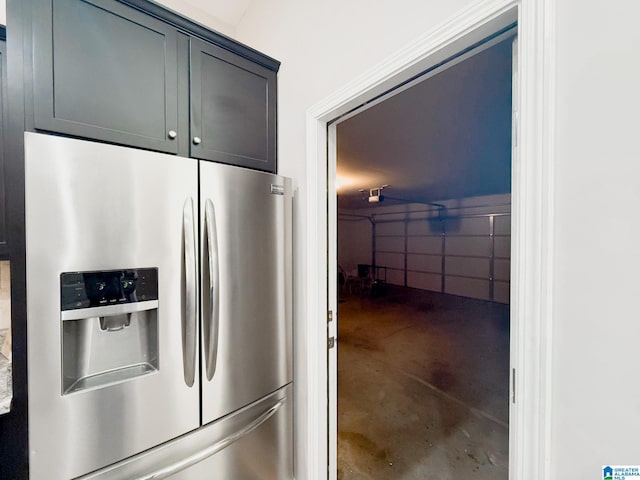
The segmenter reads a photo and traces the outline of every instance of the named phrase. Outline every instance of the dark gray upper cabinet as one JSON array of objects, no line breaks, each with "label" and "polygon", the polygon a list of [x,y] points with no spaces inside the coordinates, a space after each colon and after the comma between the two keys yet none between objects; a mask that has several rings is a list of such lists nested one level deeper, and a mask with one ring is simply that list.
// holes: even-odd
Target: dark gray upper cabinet
[{"label": "dark gray upper cabinet", "polygon": [[7,96],[6,55],[6,50],[5,31],[3,26],[0,30],[0,259],[7,253],[6,204],[5,173],[5,137],[4,139],[6,121],[5,116],[7,109],[6,94]]},{"label": "dark gray upper cabinet", "polygon": [[252,49],[194,23],[148,0],[31,0],[33,24],[33,129],[171,153],[272,172],[276,172],[276,106],[278,62]]},{"label": "dark gray upper cabinet", "polygon": [[178,32],[174,27],[119,2],[111,0],[51,0],[34,2],[34,88],[35,92],[34,113],[34,125],[36,129],[56,132],[172,153],[178,153],[176,137],[189,132],[178,132],[178,73],[177,54]]},{"label": "dark gray upper cabinet", "polygon": [[215,45],[192,38],[190,70],[191,80],[191,156],[198,158],[274,172],[276,167],[276,73]]}]

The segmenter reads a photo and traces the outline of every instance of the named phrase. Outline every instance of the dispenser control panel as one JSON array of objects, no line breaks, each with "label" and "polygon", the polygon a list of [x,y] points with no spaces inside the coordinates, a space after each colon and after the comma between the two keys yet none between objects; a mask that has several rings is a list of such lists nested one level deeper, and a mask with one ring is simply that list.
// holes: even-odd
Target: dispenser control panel
[{"label": "dispenser control panel", "polygon": [[134,303],[158,299],[158,268],[145,268],[143,269],[131,269],[83,272],[65,272],[60,275],[61,295],[61,311],[120,304]]}]

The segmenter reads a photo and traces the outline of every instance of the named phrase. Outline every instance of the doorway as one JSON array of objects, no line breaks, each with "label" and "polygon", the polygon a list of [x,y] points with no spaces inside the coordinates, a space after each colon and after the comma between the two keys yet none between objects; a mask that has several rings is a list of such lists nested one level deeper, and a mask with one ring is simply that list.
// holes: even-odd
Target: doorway
[{"label": "doorway", "polygon": [[551,427],[549,410],[551,351],[553,228],[553,182],[550,165],[554,162],[553,137],[553,25],[549,2],[519,2],[515,0],[501,0],[472,5],[315,105],[307,111],[307,159],[302,247],[304,251],[302,319],[298,329],[298,398],[296,410],[297,472],[302,477],[313,479],[336,478],[336,416],[336,356],[327,340],[336,334],[336,322],[331,321],[331,312],[337,311],[336,296],[328,294],[337,290],[337,255],[328,240],[335,238],[337,221],[335,197],[335,121],[367,102],[373,103],[383,94],[516,21],[519,27],[519,70],[520,86],[515,96],[519,108],[518,153],[514,159],[512,203],[515,222],[512,226],[511,361],[509,476],[511,480],[545,478],[549,470],[548,452]]},{"label": "doorway", "polygon": [[495,35],[456,58],[416,79],[410,87],[337,123],[338,265],[338,479],[380,479],[465,478],[508,479],[509,367],[509,314],[512,124],[512,49],[515,27]]}]

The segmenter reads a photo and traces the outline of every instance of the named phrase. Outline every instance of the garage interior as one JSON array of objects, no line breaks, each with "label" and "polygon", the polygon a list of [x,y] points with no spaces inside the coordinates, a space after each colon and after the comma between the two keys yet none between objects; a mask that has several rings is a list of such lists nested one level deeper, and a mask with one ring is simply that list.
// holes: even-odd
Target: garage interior
[{"label": "garage interior", "polygon": [[516,33],[513,29],[490,40],[337,125],[338,286],[338,479],[507,479],[509,461],[509,313],[511,217],[512,113],[512,44]]}]

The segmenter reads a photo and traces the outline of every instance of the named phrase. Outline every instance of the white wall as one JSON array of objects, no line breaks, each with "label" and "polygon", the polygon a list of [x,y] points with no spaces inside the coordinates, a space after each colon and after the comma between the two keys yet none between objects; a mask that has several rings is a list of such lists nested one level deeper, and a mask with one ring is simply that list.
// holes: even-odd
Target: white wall
[{"label": "white wall", "polygon": [[0,0],[0,24],[2,25],[6,25],[6,0]]},{"label": "white wall", "polygon": [[152,0],[176,12],[218,32],[231,37],[234,37],[235,31],[235,26],[230,24],[210,13],[190,3],[183,0]]},{"label": "white wall", "polygon": [[612,463],[640,465],[638,434],[640,430],[640,384],[637,380],[640,369],[640,309],[638,303],[640,288],[640,144],[638,140],[640,101],[640,30],[636,24],[640,14],[640,3],[634,0],[617,0],[613,2],[586,2],[578,0],[557,1],[556,44],[556,124],[555,209],[556,221],[555,232],[556,252],[553,379],[553,438],[552,464],[553,479],[574,478],[599,478],[601,466]]}]

